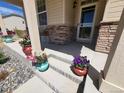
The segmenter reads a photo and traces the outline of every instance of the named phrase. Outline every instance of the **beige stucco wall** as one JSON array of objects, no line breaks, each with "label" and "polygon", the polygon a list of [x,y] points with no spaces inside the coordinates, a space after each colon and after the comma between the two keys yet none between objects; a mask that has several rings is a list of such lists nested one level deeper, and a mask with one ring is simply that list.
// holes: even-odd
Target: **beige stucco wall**
[{"label": "beige stucco wall", "polygon": [[95,26],[97,26],[101,23],[99,22],[102,21],[103,16],[105,8],[106,2],[105,0],[99,0],[96,5],[96,9],[95,18],[95,24],[94,22]]},{"label": "beige stucco wall", "polygon": [[111,50],[108,56],[108,57],[104,70],[104,79],[102,83],[101,82],[100,90],[104,93],[124,93],[124,79],[123,81],[124,77],[124,60],[123,62],[124,54],[124,48],[123,50],[124,46],[124,10],[118,26],[116,35],[113,43],[112,46]]},{"label": "beige stucco wall", "polygon": [[46,7],[47,13],[48,25],[59,24],[63,24],[64,22],[64,0],[46,0]]},{"label": "beige stucco wall", "polygon": [[[123,50],[124,46],[124,10],[123,12],[120,23],[119,24],[117,31],[117,33],[114,40],[112,47],[112,50],[109,55],[110,59],[109,57],[107,62],[110,63],[111,61],[111,63],[108,69],[107,68],[108,66],[105,67],[105,71],[104,71],[106,75],[106,80],[111,82],[123,88],[124,88],[124,79],[123,81],[124,75],[124,60],[123,62],[124,54],[124,48]],[[110,58],[113,57],[112,59]]]},{"label": "beige stucco wall", "polygon": [[[10,30],[18,29],[19,30],[26,30],[26,27],[24,18],[16,16],[11,16],[3,18],[4,24],[5,22],[5,27],[9,29]],[[23,22],[24,22],[24,23],[23,24]]]},{"label": "beige stucco wall", "polygon": [[74,11],[73,4],[73,0],[46,0],[46,7],[47,13],[48,25],[58,24],[62,24],[73,25],[74,23]]},{"label": "beige stucco wall", "polygon": [[103,22],[115,21],[119,21],[120,17],[122,13],[122,11],[124,7],[124,0],[108,0],[106,6],[103,19]]},{"label": "beige stucco wall", "polygon": [[64,9],[64,23],[68,25],[74,25],[74,14],[73,1],[75,0],[64,0],[64,6],[65,4]]},{"label": "beige stucco wall", "polygon": [[79,22],[80,23],[81,10],[81,8],[80,4],[81,4],[80,0],[77,0],[77,5],[74,10],[74,23],[76,26]]}]

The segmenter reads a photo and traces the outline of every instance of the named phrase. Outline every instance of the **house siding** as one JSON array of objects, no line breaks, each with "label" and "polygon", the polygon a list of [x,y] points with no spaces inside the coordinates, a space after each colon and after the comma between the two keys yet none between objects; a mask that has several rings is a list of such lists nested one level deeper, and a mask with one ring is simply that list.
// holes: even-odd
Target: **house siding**
[{"label": "house siding", "polygon": [[74,18],[73,13],[74,13],[73,10],[73,0],[46,0],[46,6],[47,14],[48,24],[45,30],[49,32],[49,39],[51,43],[62,44],[63,44],[70,42],[72,40],[73,26],[73,18],[74,20],[73,16]]},{"label": "house siding", "polygon": [[64,16],[65,20],[64,18],[64,23],[68,25],[74,25],[74,11],[73,4],[73,0],[64,0],[65,5],[64,9],[65,8],[64,10],[65,14],[64,12]]},{"label": "house siding", "polygon": [[64,6],[63,8],[64,4],[64,1],[62,0],[46,0],[46,7],[47,13],[48,25],[60,24],[64,24]]},{"label": "house siding", "polygon": [[122,11],[124,7],[124,0],[108,0],[107,3],[106,8],[104,13],[103,22],[117,21],[119,21],[122,13]]}]

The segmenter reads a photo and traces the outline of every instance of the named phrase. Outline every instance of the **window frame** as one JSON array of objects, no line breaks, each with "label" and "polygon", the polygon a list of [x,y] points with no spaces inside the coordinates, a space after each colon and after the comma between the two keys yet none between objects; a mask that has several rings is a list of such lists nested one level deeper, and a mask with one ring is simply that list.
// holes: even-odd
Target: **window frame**
[{"label": "window frame", "polygon": [[[38,24],[40,26],[46,26],[48,24],[47,15],[46,2],[46,0],[45,1],[45,10],[40,12],[38,12],[38,7],[37,0],[36,1],[36,6],[37,12]],[[46,24],[44,25],[40,25],[39,15],[41,14],[42,15],[44,13],[46,13]]]},{"label": "window frame", "polygon": [[90,38],[80,38],[79,36],[79,32],[80,28],[82,25],[81,23],[80,25],[80,21],[77,27],[77,33],[76,37],[77,41],[86,42],[87,42],[91,43],[92,41],[93,36],[94,32],[95,23],[96,17],[96,12],[98,7],[97,6],[97,2],[96,2],[94,3],[93,3],[85,5],[81,5],[80,10],[79,20],[81,21],[81,15],[82,11],[81,13],[82,8],[86,8],[90,7],[95,6],[95,8],[94,15],[92,28]]}]

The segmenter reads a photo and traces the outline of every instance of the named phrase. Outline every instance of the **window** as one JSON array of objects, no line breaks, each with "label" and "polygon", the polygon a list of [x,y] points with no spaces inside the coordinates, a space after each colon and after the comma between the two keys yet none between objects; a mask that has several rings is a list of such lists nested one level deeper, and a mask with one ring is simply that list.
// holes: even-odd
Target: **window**
[{"label": "window", "polygon": [[37,9],[39,21],[39,25],[47,25],[47,15],[45,3],[45,0],[37,0]]},{"label": "window", "polygon": [[91,3],[97,2],[97,0],[81,0],[81,5],[85,5]]},{"label": "window", "polygon": [[92,7],[82,8],[81,17],[81,23],[80,28],[79,31],[80,29],[79,34],[79,38],[90,38],[93,24],[94,13],[95,11],[95,6],[90,6]]}]

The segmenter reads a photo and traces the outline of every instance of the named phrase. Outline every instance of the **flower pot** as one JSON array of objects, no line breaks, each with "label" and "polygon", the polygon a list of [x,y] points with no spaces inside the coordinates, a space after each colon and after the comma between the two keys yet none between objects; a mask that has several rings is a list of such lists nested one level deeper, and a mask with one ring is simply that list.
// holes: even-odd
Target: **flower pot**
[{"label": "flower pot", "polygon": [[36,66],[37,69],[42,72],[46,71],[49,67],[48,61],[47,61],[43,63],[37,63]]},{"label": "flower pot", "polygon": [[0,64],[2,64],[6,63],[9,58],[7,57],[2,57],[4,58],[0,58]]},{"label": "flower pot", "polygon": [[4,42],[9,43],[13,42],[12,36],[4,36],[3,39]]},{"label": "flower pot", "polygon": [[24,46],[23,49],[22,49],[26,56],[27,55],[31,55],[32,53],[32,47],[30,46]]},{"label": "flower pot", "polygon": [[27,55],[27,59],[33,63],[35,63],[36,59],[34,55],[33,57],[32,53],[31,55]]},{"label": "flower pot", "polygon": [[7,43],[12,43],[13,42],[12,38],[6,38],[5,41]]},{"label": "flower pot", "polygon": [[72,70],[76,75],[81,76],[85,76],[87,74],[88,70],[87,68],[80,69],[76,67],[74,67],[73,65]]}]

